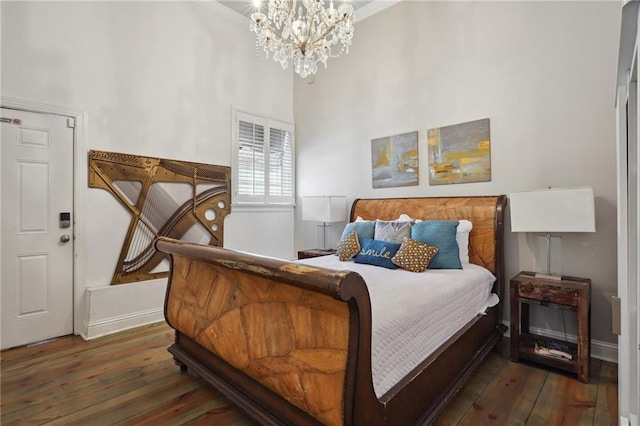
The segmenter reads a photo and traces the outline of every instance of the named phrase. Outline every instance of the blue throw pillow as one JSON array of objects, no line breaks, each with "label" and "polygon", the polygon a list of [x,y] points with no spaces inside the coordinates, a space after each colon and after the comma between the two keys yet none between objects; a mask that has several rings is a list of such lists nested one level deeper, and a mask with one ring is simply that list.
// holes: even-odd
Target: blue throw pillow
[{"label": "blue throw pillow", "polygon": [[383,241],[374,240],[369,238],[365,238],[360,252],[354,257],[354,262],[359,263],[380,266],[390,269],[398,269],[398,266],[394,264],[391,260],[394,257],[401,245],[401,244]]},{"label": "blue throw pillow", "polygon": [[358,241],[361,247],[363,247],[365,237],[366,238],[373,239],[375,230],[375,221],[361,221],[359,222],[351,222],[346,225],[341,237],[340,240],[341,241],[351,233],[355,230],[358,236]]},{"label": "blue throw pillow", "polygon": [[460,261],[458,245],[456,239],[456,232],[459,221],[433,220],[429,220],[413,224],[411,232],[411,238],[422,243],[437,247],[438,251],[429,264],[427,269],[462,269],[462,265]]}]

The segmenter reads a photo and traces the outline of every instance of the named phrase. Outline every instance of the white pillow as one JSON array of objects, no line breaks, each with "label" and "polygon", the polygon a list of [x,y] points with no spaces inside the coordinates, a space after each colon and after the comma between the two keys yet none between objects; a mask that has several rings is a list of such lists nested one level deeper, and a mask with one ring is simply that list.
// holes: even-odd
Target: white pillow
[{"label": "white pillow", "polygon": [[405,214],[401,214],[397,220],[399,222],[419,222],[423,221],[419,219],[414,219],[409,216],[410,215]]},{"label": "white pillow", "polygon": [[[459,224],[457,228],[456,236],[456,240],[458,245],[459,251],[459,255],[461,263],[469,263],[469,234],[473,227],[472,223],[468,220],[458,220]],[[417,219],[412,219],[409,215],[405,214],[401,214],[397,221],[404,221],[406,222],[413,221],[417,223],[423,220]]]},{"label": "white pillow", "polygon": [[467,220],[459,220],[459,224],[457,228],[456,236],[456,240],[458,244],[460,259],[461,263],[469,263],[469,234],[472,229],[472,223]]}]

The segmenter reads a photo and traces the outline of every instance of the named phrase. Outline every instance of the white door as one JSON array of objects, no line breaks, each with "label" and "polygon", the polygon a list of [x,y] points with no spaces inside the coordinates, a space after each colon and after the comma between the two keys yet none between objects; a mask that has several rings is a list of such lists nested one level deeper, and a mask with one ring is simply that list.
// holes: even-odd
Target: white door
[{"label": "white door", "polygon": [[73,217],[69,217],[73,211],[73,131],[66,117],[2,109],[1,170],[2,211],[0,300],[1,304],[1,323],[0,348],[4,349],[73,333]]}]

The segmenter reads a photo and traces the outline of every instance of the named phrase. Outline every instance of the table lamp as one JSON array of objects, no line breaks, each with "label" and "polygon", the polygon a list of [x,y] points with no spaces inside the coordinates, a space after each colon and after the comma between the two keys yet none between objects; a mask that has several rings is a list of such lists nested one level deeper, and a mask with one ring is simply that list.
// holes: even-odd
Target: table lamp
[{"label": "table lamp", "polygon": [[318,227],[322,232],[323,245],[322,250],[331,250],[328,246],[332,244],[329,236],[329,244],[327,244],[327,228],[331,228],[330,222],[341,222],[346,220],[346,197],[342,196],[306,196],[302,198],[302,221],[308,221],[323,222]]},{"label": "table lamp", "polygon": [[536,276],[545,278],[561,280],[563,276],[551,274],[551,233],[566,232],[595,232],[595,214],[593,189],[589,187],[582,187],[578,188],[564,188],[527,191],[511,192],[509,198],[511,217],[511,228],[512,232],[546,233],[546,241],[547,269],[546,273],[537,273]]}]

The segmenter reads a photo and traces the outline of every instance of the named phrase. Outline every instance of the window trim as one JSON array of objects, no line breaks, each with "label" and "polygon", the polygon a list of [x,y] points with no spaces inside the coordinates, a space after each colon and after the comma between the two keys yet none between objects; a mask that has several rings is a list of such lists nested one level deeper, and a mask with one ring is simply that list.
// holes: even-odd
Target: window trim
[{"label": "window trim", "polygon": [[[293,123],[282,120],[271,118],[247,111],[236,107],[232,107],[231,133],[232,137],[231,146],[232,190],[232,206],[255,206],[259,207],[272,206],[274,207],[295,206],[296,192],[295,179],[296,175],[295,152],[295,127]],[[239,195],[239,122],[240,120],[257,124],[264,126],[265,144],[265,195]],[[291,136],[291,148],[292,196],[273,196],[269,194],[270,154],[270,130],[271,128],[288,131]]]}]

